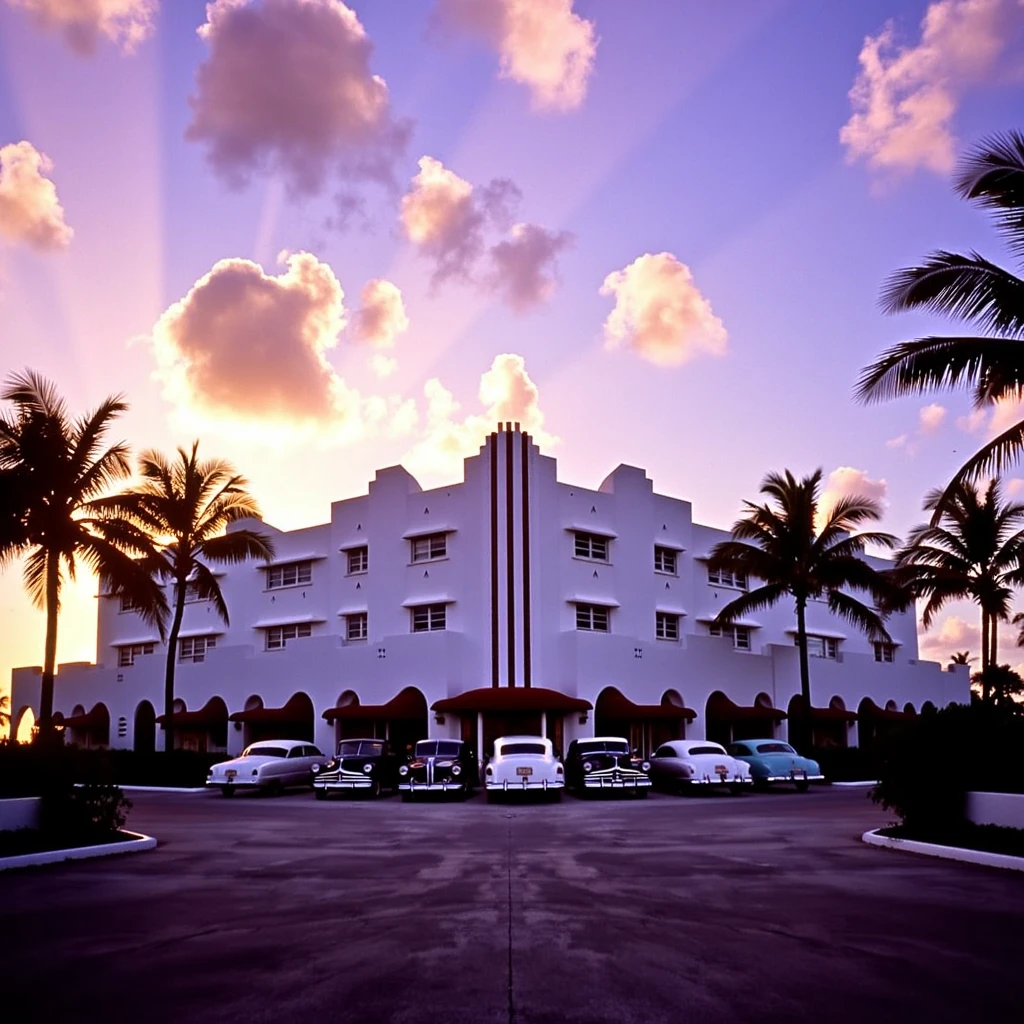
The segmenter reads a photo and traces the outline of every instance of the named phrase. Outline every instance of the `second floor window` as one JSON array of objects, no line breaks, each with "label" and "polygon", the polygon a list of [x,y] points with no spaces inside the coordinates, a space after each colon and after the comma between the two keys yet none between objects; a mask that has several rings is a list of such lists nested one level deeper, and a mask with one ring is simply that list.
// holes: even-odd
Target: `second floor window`
[{"label": "second floor window", "polygon": [[574,557],[602,561],[608,562],[608,537],[577,531],[574,535]]},{"label": "second floor window", "polygon": [[876,662],[892,663],[894,661],[895,649],[895,645],[890,643],[876,642],[874,645],[874,655]]},{"label": "second floor window", "polygon": [[188,662],[199,663],[204,661],[207,650],[216,646],[216,636],[197,636],[195,637],[181,638],[179,642],[179,662]]},{"label": "second floor window", "polygon": [[350,614],[346,616],[346,639],[350,641],[366,640],[368,635],[368,614],[364,612]]},{"label": "second floor window", "polygon": [[733,626],[718,626],[712,623],[709,627],[709,632],[711,636],[726,637],[731,639],[735,649],[746,651],[751,650],[751,637],[749,627]]},{"label": "second floor window", "polygon": [[368,569],[368,547],[361,547],[349,549],[347,553],[347,574],[357,574],[366,573]]},{"label": "second floor window", "polygon": [[656,638],[666,640],[679,640],[679,615],[662,612],[656,612]]},{"label": "second floor window", "polygon": [[439,559],[447,557],[447,535],[443,533],[437,533],[411,539],[411,562],[418,562]]},{"label": "second floor window", "polygon": [[308,561],[300,561],[270,567],[266,569],[267,577],[267,589],[274,589],[311,583],[311,569],[312,563]]},{"label": "second floor window", "polygon": [[200,597],[199,593],[198,584],[194,581],[188,581],[185,585],[185,594],[184,599],[185,603],[194,603],[205,599]]},{"label": "second floor window", "polygon": [[118,648],[118,663],[119,667],[128,667],[134,665],[136,658],[140,656],[152,654],[154,650],[154,643],[145,643],[141,644],[125,645]]},{"label": "second floor window", "polygon": [[126,594],[122,594],[120,597],[120,612],[129,612],[137,610],[138,606],[135,600],[130,596]]},{"label": "second floor window", "polygon": [[311,623],[300,623],[266,628],[266,637],[265,650],[274,650],[283,649],[289,640],[300,638],[311,637]]},{"label": "second floor window", "polygon": [[437,631],[446,629],[446,607],[443,603],[413,607],[411,611],[411,628],[413,632]]},{"label": "second floor window", "polygon": [[609,624],[610,620],[609,609],[603,606],[586,604],[576,604],[576,630],[610,632]]},{"label": "second floor window", "polygon": [[730,587],[744,590],[748,590],[748,579],[747,574],[725,570],[709,570],[708,575],[709,584]]},{"label": "second floor window", "polygon": [[[837,639],[812,635],[808,635],[806,639],[808,656],[833,660],[837,659],[838,649],[838,643]],[[799,636],[794,638],[794,643],[799,646]]]},{"label": "second floor window", "polygon": [[654,563],[655,571],[675,575],[677,572],[677,551],[666,547],[656,546],[654,550]]}]

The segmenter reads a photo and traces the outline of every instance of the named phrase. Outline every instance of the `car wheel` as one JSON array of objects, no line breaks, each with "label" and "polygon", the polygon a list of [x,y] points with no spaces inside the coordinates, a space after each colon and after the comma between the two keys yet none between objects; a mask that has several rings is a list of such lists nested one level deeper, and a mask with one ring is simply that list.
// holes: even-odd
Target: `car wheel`
[{"label": "car wheel", "polygon": [[646,799],[648,795],[648,788],[639,788],[639,787],[634,790],[633,795],[635,799]]},{"label": "car wheel", "polygon": [[795,783],[795,787],[798,792],[807,792],[809,788],[809,782],[805,780],[803,781],[798,781]]},{"label": "car wheel", "polygon": [[413,793],[410,791],[404,791],[401,795],[402,802],[407,803],[411,803],[413,800]]},{"label": "car wheel", "polygon": [[314,794],[316,799],[321,801],[326,800],[328,795],[326,789],[314,789]]},{"label": "car wheel", "polygon": [[762,778],[755,778],[753,781],[753,785],[754,789],[760,792],[766,792],[769,788],[768,781]]},{"label": "car wheel", "polygon": [[381,793],[381,786],[379,780],[374,779],[369,790],[369,794],[370,798],[375,799],[379,797]]},{"label": "car wheel", "polygon": [[231,786],[221,786],[221,792],[224,797],[229,798],[234,796],[236,791],[235,787]]},{"label": "car wheel", "polygon": [[282,795],[283,791],[282,783],[278,780],[273,780],[266,788],[266,793],[268,796],[275,797]]},{"label": "car wheel", "polygon": [[729,787],[732,795],[737,796],[742,795],[744,789],[743,785],[739,784],[734,784]]}]

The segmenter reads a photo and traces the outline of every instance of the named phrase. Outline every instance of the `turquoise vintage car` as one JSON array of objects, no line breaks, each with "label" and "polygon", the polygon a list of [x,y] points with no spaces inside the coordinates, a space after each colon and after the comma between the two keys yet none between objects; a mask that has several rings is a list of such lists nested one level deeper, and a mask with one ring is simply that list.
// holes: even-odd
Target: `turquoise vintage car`
[{"label": "turquoise vintage car", "polygon": [[772,739],[748,739],[730,744],[728,749],[732,756],[749,764],[755,787],[766,788],[769,784],[793,783],[798,791],[807,791],[811,782],[824,780],[819,764],[814,760],[800,756],[788,743]]}]

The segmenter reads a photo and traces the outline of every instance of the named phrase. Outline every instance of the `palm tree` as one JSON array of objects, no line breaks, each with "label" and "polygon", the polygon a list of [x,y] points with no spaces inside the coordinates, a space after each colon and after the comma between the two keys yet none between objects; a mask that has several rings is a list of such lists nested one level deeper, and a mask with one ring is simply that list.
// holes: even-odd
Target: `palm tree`
[{"label": "palm tree", "polygon": [[113,419],[128,408],[120,396],[107,397],[93,412],[72,420],[52,383],[30,370],[8,376],[1,398],[14,404],[13,415],[0,414],[0,490],[5,493],[0,549],[0,568],[25,554],[24,581],[35,604],[46,611],[46,633],[37,734],[43,743],[51,739],[57,633],[61,591],[66,577],[73,581],[80,563],[134,601],[145,621],[158,627],[166,611],[166,601],[145,565],[145,537],[129,522],[117,518],[118,497],[102,498],[114,482],[129,475],[128,447],[121,441],[103,450],[103,439]]},{"label": "palm tree", "polygon": [[10,722],[10,698],[8,694],[2,694],[0,697],[0,727],[6,727]]},{"label": "palm tree", "polygon": [[266,535],[247,529],[224,532],[229,524],[262,515],[254,498],[246,491],[247,481],[223,460],[198,461],[198,441],[194,442],[190,452],[180,447],[173,462],[157,451],[145,451],[140,458],[141,484],[127,492],[117,511],[149,536],[152,547],[151,564],[157,578],[175,587],[166,659],[164,712],[165,716],[165,751],[174,750],[173,729],[174,682],[178,640],[188,589],[199,600],[210,600],[225,625],[229,623],[228,609],[216,577],[209,565],[237,564],[252,558],[270,559],[274,547]]},{"label": "palm tree", "polygon": [[[900,270],[890,277],[882,292],[881,307],[889,313],[920,309],[942,314],[962,322],[979,335],[926,337],[897,344],[862,371],[854,393],[860,401],[871,402],[935,390],[969,389],[977,409],[1004,399],[1018,400],[1024,393],[1024,280],[972,251],[967,256],[942,250],[932,253],[921,265]],[[1024,133],[1016,131],[990,136],[965,158],[954,184],[960,196],[992,211],[997,226],[1006,239],[1012,256],[1024,259]],[[956,487],[986,474],[996,474],[1016,461],[1024,448],[1024,423],[1023,419],[987,443],[958,470],[945,492],[948,497]]]},{"label": "palm tree", "polygon": [[950,656],[949,663],[956,665],[962,665],[969,666],[973,659],[969,651],[955,652]]},{"label": "palm tree", "polygon": [[[709,555],[709,569],[737,571],[762,582],[760,586],[740,595],[720,610],[715,621],[724,626],[744,615],[773,605],[788,597],[793,599],[796,611],[802,705],[809,712],[811,702],[805,609],[809,600],[825,598],[830,612],[839,615],[876,641],[891,642],[878,608],[896,608],[902,599],[890,576],[871,567],[864,558],[867,543],[891,550],[899,541],[892,535],[880,532],[852,533],[863,523],[877,521],[882,517],[878,503],[867,497],[855,495],[839,498],[827,511],[819,509],[819,491],[822,474],[820,469],[798,481],[787,469],[784,474],[770,473],[763,481],[759,490],[775,502],[759,505],[744,501],[745,515],[732,526],[733,539],[717,543]],[[850,590],[868,594],[876,606],[868,606],[850,594]]]},{"label": "palm tree", "polygon": [[999,480],[991,480],[983,492],[971,484],[956,484],[951,491],[938,489],[927,494],[923,508],[936,514],[938,521],[913,528],[904,547],[897,553],[897,572],[916,597],[926,598],[922,613],[922,624],[927,630],[946,603],[967,598],[978,604],[981,612],[981,675],[985,699],[989,699],[986,670],[997,663],[998,622],[1008,619],[1014,587],[1024,579],[1020,561],[1024,552],[1024,504],[1003,502]]}]

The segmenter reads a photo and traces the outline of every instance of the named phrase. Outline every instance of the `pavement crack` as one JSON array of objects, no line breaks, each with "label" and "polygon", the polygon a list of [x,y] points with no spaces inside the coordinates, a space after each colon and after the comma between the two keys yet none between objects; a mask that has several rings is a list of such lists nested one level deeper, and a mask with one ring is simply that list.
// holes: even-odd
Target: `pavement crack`
[{"label": "pavement crack", "polygon": [[514,1000],[513,949],[512,893],[512,815],[508,815],[507,852],[507,876],[508,948],[507,986],[508,992],[508,1024],[515,1024],[516,1017]]}]

